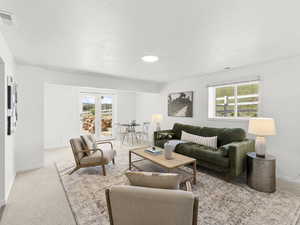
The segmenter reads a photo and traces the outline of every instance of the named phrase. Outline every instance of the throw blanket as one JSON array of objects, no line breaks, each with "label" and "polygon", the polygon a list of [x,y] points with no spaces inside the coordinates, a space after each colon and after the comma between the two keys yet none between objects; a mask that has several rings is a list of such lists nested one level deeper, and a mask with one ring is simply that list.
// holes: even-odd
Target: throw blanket
[{"label": "throw blanket", "polygon": [[188,141],[178,140],[170,140],[164,144],[168,146],[167,148],[173,151],[174,151],[177,145],[182,143],[186,143]]}]

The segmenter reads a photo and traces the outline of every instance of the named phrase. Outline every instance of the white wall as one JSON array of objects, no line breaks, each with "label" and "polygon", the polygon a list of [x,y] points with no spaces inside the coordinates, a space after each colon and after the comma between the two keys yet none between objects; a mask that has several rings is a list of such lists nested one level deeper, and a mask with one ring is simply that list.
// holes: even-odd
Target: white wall
[{"label": "white wall", "polygon": [[79,102],[79,92],[77,87],[61,85],[45,84],[44,97],[45,97],[44,102],[44,148],[55,148],[64,147],[68,146],[68,142],[71,137],[75,137],[79,136],[80,131]]},{"label": "white wall", "polygon": [[136,91],[159,92],[160,86],[158,83],[123,79],[120,79],[104,75],[97,75],[78,73],[61,72],[33,66],[21,65],[17,65],[16,70],[16,75],[19,86],[19,124],[17,133],[16,152],[16,167],[17,171],[27,170],[42,167],[43,165],[44,130],[44,85],[47,83],[51,84],[98,88],[113,89],[127,91]]},{"label": "white wall", "polygon": [[[277,169],[279,177],[294,181],[300,181],[300,162],[299,139],[300,135],[299,131],[300,119],[300,90],[299,86],[300,82],[300,57],[278,61],[236,69],[229,71],[207,75],[208,76],[195,77],[166,84],[161,93],[161,99],[163,107],[163,112],[165,119],[163,124],[165,128],[171,128],[174,122],[179,122],[204,126],[219,127],[240,127],[247,130],[248,121],[208,120],[208,95],[207,84],[218,82],[239,80],[243,77],[261,76],[262,80],[261,107],[261,116],[275,118],[277,126],[277,135],[273,137],[268,137],[268,152],[277,157]],[[167,117],[167,94],[173,92],[180,91],[194,91],[194,118],[183,118]]]},{"label": "white wall", "polygon": [[136,108],[136,96],[135,92],[115,91],[117,90],[90,89],[86,88],[62,85],[49,84],[45,84],[44,101],[44,148],[49,149],[69,146],[69,142],[70,138],[80,136],[80,100],[79,102],[80,92],[105,93],[110,93],[114,95],[116,103],[114,108],[115,112],[114,116],[116,116],[115,121],[124,122],[135,119],[136,115],[135,106]]},{"label": "white wall", "polygon": [[0,93],[0,146],[0,207],[6,203],[9,193],[14,181],[15,176],[14,153],[14,143],[15,138],[14,134],[7,136],[6,130],[7,124],[7,100],[6,102],[7,96],[6,90],[7,80],[7,76],[14,76],[14,60],[12,55],[1,33],[0,34],[0,86],[1,84]]},{"label": "white wall", "polygon": [[117,102],[116,111],[117,113],[115,122],[125,123],[129,121],[137,119],[136,118],[136,93],[134,92],[120,92],[120,90],[117,94],[117,99],[116,97]]},{"label": "white wall", "polygon": [[137,93],[136,100],[136,119],[139,123],[144,122],[151,122],[149,129],[149,141],[153,142],[153,132],[156,128],[156,124],[152,124],[151,118],[153,114],[156,114],[161,113],[162,109],[161,108],[160,94],[150,93]]}]

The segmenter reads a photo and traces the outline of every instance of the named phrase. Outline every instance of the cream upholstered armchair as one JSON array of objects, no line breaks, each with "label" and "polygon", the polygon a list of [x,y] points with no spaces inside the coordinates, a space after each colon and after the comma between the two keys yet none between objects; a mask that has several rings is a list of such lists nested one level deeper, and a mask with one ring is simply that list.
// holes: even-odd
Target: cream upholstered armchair
[{"label": "cream upholstered armchair", "polygon": [[[139,186],[119,185],[106,190],[106,198],[110,221],[110,225],[157,225],[161,224],[166,225],[197,225],[198,211],[198,197],[195,197],[193,192],[174,189],[174,179],[170,177],[166,179],[171,180],[170,185],[171,189],[166,189],[167,185],[165,181],[163,181],[163,189],[159,188],[141,187],[140,184],[154,184],[150,182],[151,178],[146,177],[146,181],[141,181],[139,174],[137,179],[129,178],[131,185],[137,180]],[[156,173],[154,177],[154,182],[159,180]]]},{"label": "cream upholstered armchair", "polygon": [[[97,142],[94,148],[88,148],[87,144],[83,141],[83,138],[74,138],[70,140],[70,142],[71,146],[74,157],[76,163],[76,167],[69,173],[70,175],[77,170],[81,168],[91,167],[98,166],[102,166],[103,174],[105,177],[106,175],[105,165],[107,165],[111,160],[114,164],[115,162],[115,157],[116,153],[111,142]],[[110,145],[110,149],[98,147],[102,145],[103,145],[106,144]]]}]

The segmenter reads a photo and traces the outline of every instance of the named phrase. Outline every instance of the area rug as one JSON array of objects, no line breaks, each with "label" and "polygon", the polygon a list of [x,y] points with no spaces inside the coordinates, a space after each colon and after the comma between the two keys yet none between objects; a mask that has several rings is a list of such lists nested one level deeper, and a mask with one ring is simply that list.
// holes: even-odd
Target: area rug
[{"label": "area rug", "polygon": [[[230,183],[216,177],[200,171],[197,171],[197,184],[193,186],[193,191],[195,195],[199,196],[199,208],[198,225],[295,225],[299,223],[300,209],[300,198],[291,193],[278,190],[276,193],[270,194],[258,192],[241,183]],[[71,175],[67,174],[75,166],[73,161],[56,163],[57,169],[68,200],[76,221],[78,225],[109,225],[105,196],[105,189],[109,188],[114,185],[129,184],[123,173],[128,169],[128,150],[121,149],[118,153],[115,165],[110,164],[107,168],[107,176],[102,176],[102,171],[100,167],[82,169]]]}]

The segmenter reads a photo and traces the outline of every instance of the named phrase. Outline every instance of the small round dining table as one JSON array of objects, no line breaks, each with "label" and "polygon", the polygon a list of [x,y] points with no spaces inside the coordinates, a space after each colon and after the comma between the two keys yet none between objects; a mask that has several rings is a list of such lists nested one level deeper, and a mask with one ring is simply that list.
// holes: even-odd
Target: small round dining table
[{"label": "small round dining table", "polygon": [[134,143],[134,139],[136,139],[136,143],[138,143],[138,138],[136,134],[136,130],[135,128],[139,126],[141,126],[141,124],[136,124],[138,123],[133,124],[129,123],[124,123],[119,125],[127,128],[128,128],[127,130],[127,134],[126,134],[129,139],[131,135],[131,141],[132,139],[131,145],[135,144]]}]

